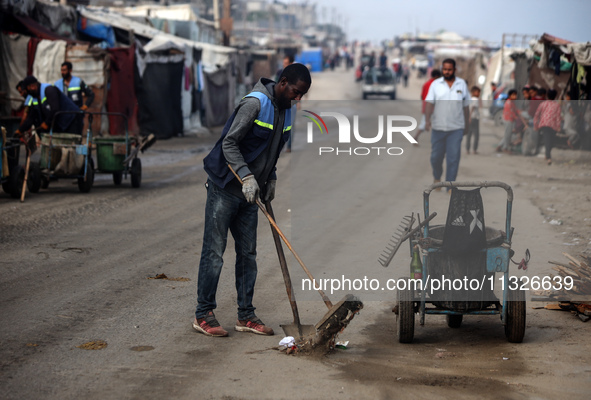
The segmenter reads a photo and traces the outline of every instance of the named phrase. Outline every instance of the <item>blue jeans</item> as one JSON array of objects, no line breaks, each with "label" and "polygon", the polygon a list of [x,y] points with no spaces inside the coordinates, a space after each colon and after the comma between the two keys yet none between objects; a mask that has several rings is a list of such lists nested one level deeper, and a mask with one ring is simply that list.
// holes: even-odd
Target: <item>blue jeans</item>
[{"label": "blue jeans", "polygon": [[445,181],[455,181],[459,166],[461,151],[461,143],[463,136],[463,129],[448,131],[439,131],[432,128],[431,139],[432,149],[430,158],[434,180],[441,180],[443,169],[443,159],[446,158],[446,177]]},{"label": "blue jeans", "polygon": [[257,204],[249,204],[245,199],[232,195],[208,180],[203,242],[198,275],[198,284],[196,318],[204,318],[206,314],[216,308],[216,295],[219,279],[223,264],[223,255],[227,242],[228,230],[230,230],[235,242],[236,259],[235,270],[235,281],[237,294],[238,312],[238,319],[243,320],[253,317],[255,308],[252,304],[257,273],[256,254],[256,241],[258,218]]}]

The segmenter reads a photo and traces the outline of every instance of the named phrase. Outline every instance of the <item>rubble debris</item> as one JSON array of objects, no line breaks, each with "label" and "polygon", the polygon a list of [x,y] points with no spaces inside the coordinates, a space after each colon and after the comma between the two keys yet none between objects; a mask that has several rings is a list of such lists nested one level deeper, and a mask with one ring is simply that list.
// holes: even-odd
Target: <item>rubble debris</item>
[{"label": "rubble debris", "polygon": [[[568,298],[571,299],[575,296],[587,296],[591,295],[591,257],[581,255],[582,261],[577,260],[576,258],[567,253],[561,253],[570,261],[567,263],[550,261],[549,263],[555,265],[554,270],[558,272],[557,275],[550,274],[549,276],[552,282],[567,282],[563,279],[568,278],[572,280],[572,288],[569,288],[564,284],[560,290],[539,290],[533,292],[532,300],[537,301],[555,300]],[[561,278],[555,280],[555,276]]]},{"label": "rubble debris", "polygon": [[177,281],[181,281],[185,282],[186,281],[190,281],[190,278],[182,277],[169,277],[163,273],[159,274],[158,274],[152,277],[148,277],[147,279],[156,280],[162,280]]},{"label": "rubble debris", "polygon": [[534,291],[532,294],[532,301],[549,301],[566,300],[555,304],[547,304],[544,309],[552,310],[569,311],[580,318],[583,322],[587,322],[591,317],[591,302],[585,300],[591,295],[591,258],[585,255],[581,255],[582,260],[579,260],[567,253],[561,253],[570,261],[567,263],[549,262],[554,265],[553,269],[559,273],[556,276],[551,274],[549,276],[553,282],[555,278],[560,278],[559,281],[563,281],[567,278],[572,281],[572,288],[568,289],[564,286],[559,290],[552,291],[548,290]]},{"label": "rubble debris", "polygon": [[97,341],[93,341],[87,342],[76,347],[81,349],[90,350],[100,350],[107,347],[108,346],[107,342],[100,340],[95,340]]}]

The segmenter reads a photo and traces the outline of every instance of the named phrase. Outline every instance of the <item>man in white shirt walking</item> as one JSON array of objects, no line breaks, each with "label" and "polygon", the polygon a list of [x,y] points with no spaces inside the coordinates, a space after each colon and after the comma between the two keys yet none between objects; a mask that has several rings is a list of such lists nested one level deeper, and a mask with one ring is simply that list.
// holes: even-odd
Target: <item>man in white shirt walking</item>
[{"label": "man in white shirt walking", "polygon": [[431,139],[432,148],[430,161],[432,166],[434,182],[440,182],[443,171],[443,159],[446,158],[446,181],[456,181],[461,152],[461,142],[464,134],[468,131],[470,95],[466,82],[462,79],[455,76],[455,59],[445,59],[442,63],[442,77],[435,80],[431,85],[427,94],[425,114],[427,131],[432,128]]}]

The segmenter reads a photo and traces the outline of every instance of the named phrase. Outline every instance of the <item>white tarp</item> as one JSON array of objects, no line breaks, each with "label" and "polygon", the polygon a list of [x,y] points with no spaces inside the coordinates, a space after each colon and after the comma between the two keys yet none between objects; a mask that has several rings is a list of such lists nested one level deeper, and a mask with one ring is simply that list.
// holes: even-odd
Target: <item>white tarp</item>
[{"label": "white tarp", "polygon": [[105,84],[104,62],[104,58],[96,58],[88,51],[89,47],[88,45],[76,45],[67,49],[67,58],[73,65],[73,69],[72,74],[80,78],[88,85],[93,85],[97,87],[101,87]]},{"label": "white tarp", "polygon": [[105,10],[91,9],[87,7],[81,7],[80,12],[81,16],[98,22],[125,30],[132,30],[137,35],[152,38],[164,38],[180,45],[186,45],[193,48],[200,49],[202,52],[201,60],[205,66],[215,68],[216,65],[226,65],[230,60],[230,55],[236,53],[236,49],[205,43],[193,41],[165,33],[159,30],[132,20],[117,13],[111,12]]},{"label": "white tarp", "polygon": [[65,61],[66,47],[66,42],[62,40],[41,40],[37,47],[33,67],[33,74],[40,83],[52,83],[61,78],[61,64]]}]

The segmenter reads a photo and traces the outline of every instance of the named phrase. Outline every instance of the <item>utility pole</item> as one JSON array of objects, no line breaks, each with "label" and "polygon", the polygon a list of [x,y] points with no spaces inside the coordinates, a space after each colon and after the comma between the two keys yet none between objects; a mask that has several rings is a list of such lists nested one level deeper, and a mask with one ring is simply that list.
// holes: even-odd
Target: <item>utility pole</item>
[{"label": "utility pole", "polygon": [[230,39],[233,27],[233,20],[231,17],[231,0],[223,0],[223,17],[221,21],[221,27],[223,34],[223,46],[230,46]]}]

